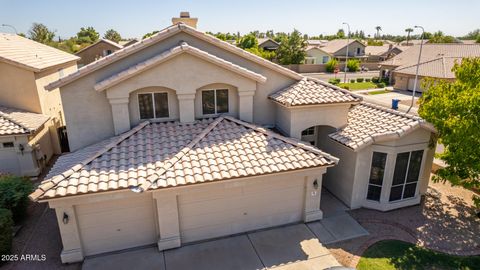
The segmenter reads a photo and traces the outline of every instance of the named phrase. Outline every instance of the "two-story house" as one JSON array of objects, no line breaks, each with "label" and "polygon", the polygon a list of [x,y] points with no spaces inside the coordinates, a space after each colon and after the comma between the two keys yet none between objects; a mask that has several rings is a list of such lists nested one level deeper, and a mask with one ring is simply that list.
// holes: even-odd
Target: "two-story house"
[{"label": "two-story house", "polygon": [[318,220],[324,215],[320,209],[322,188],[327,188],[352,208],[364,207],[387,210],[419,203],[421,195],[426,191],[434,150],[430,147],[432,128],[420,118],[363,102],[360,97],[335,86],[305,77],[196,29],[194,24],[187,25],[176,19],[177,23],[152,36],[83,67],[77,71],[50,84],[47,88],[60,90],[72,153],[60,157],[47,177],[29,197],[33,200],[46,202],[55,209],[63,245],[62,262],[82,261],[85,256],[156,243],[160,250],[175,248],[187,243],[285,224]]},{"label": "two-story house", "polygon": [[336,40],[331,40],[322,46],[320,46],[320,49],[329,54],[333,55],[333,57],[340,61],[345,61],[347,53],[347,43],[348,45],[348,58],[353,59],[351,58],[362,60],[366,59],[365,50],[366,46],[361,42],[357,40],[353,39],[348,40],[346,39],[334,39]]},{"label": "two-story house", "polygon": [[14,34],[0,33],[0,142],[0,173],[11,173],[19,175],[36,176],[54,153],[58,154],[69,149],[65,134],[65,122],[59,90],[55,89],[47,91],[44,86],[64,76],[77,70],[76,62],[78,57]]}]

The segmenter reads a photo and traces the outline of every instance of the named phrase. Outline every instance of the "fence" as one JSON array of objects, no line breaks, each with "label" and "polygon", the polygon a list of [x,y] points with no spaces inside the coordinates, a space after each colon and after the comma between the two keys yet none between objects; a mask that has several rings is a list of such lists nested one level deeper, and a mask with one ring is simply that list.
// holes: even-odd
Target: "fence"
[{"label": "fence", "polygon": [[[299,73],[315,73],[326,72],[326,64],[294,64],[290,65],[284,65],[284,68],[285,67]],[[367,63],[363,62],[359,64],[372,71],[373,70],[379,70],[379,64],[378,62],[372,63]],[[338,66],[341,71],[345,70],[344,69],[344,64],[339,62]]]}]

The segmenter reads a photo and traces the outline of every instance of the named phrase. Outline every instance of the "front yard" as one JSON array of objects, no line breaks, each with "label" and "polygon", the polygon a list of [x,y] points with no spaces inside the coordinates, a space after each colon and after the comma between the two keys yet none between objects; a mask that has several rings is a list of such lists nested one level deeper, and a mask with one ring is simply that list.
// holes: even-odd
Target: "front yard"
[{"label": "front yard", "polygon": [[352,90],[360,90],[373,89],[378,88],[376,83],[371,82],[357,82],[353,83],[339,83],[338,86],[345,89]]},{"label": "front yard", "polygon": [[395,240],[388,240],[378,242],[367,249],[357,265],[357,269],[362,270],[418,269],[477,269],[480,265],[480,256],[463,257],[450,255],[429,250],[406,242]]}]

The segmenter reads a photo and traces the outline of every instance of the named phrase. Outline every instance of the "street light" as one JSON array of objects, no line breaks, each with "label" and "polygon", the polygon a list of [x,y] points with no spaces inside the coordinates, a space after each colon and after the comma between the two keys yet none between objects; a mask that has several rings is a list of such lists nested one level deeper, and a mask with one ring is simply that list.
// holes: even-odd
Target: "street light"
[{"label": "street light", "polygon": [[344,71],[344,83],[346,83],[347,69],[348,54],[349,48],[349,42],[350,28],[349,24],[345,22],[342,23],[343,25],[347,25],[348,29],[347,35],[347,39],[346,54],[345,64]]},{"label": "street light", "polygon": [[13,29],[16,35],[17,34],[18,36],[18,33],[15,27],[11,25],[7,24],[3,24],[0,26],[4,27],[8,27]]},{"label": "street light", "polygon": [[418,75],[421,58],[422,51],[423,45],[424,32],[425,33],[423,26],[417,26],[417,25],[413,27],[416,28],[420,28],[422,31],[420,47],[420,49],[417,64],[413,90],[411,104],[406,113],[409,113],[414,104],[415,95],[418,81]]}]

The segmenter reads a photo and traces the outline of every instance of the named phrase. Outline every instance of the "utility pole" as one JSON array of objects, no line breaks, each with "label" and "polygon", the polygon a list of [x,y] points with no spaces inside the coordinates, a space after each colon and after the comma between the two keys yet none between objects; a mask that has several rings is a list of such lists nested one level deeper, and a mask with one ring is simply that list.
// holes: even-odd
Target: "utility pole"
[{"label": "utility pole", "polygon": [[409,113],[414,104],[415,95],[418,82],[418,77],[419,69],[421,58],[423,43],[424,34],[425,32],[423,27],[421,26],[414,26],[414,28],[420,28],[422,31],[420,47],[418,59],[416,68],[416,72],[415,77],[413,90],[411,104],[407,111],[407,113]]},{"label": "utility pole", "polygon": [[346,56],[345,60],[344,73],[344,83],[347,83],[347,66],[348,58],[349,46],[350,28],[349,24],[345,22],[341,23],[344,25],[347,25],[348,29],[347,36]]}]

